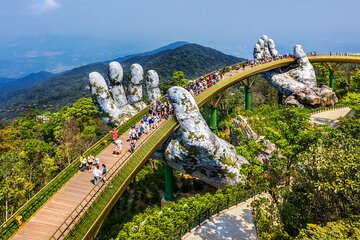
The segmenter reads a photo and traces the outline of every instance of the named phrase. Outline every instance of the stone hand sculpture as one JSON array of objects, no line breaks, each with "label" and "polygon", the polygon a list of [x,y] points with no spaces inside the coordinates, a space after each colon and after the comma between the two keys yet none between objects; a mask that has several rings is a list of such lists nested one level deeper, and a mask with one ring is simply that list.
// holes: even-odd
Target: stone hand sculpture
[{"label": "stone hand sculpture", "polygon": [[[297,64],[289,69],[283,69],[270,71],[263,74],[264,78],[278,90],[287,97],[286,104],[301,106],[316,107],[331,106],[335,104],[338,100],[333,90],[327,86],[317,87],[316,75],[313,67],[309,61],[305,53],[300,45],[295,45],[293,55],[296,60]],[[276,49],[274,41],[265,35],[263,35],[254,46],[254,58],[258,60],[265,59],[269,57],[275,58],[279,57],[278,51]]]},{"label": "stone hand sculpture", "polygon": [[196,177],[218,188],[223,187],[228,184],[235,185],[241,181],[240,166],[248,162],[244,157],[237,155],[234,146],[219,138],[210,130],[202,116],[194,99],[190,93],[181,87],[175,86],[168,89],[168,97],[175,111],[176,117],[180,124],[179,128],[175,134],[175,138],[171,140],[165,151],[165,160],[170,166],[183,172]]},{"label": "stone hand sculpture", "polygon": [[128,95],[129,103],[131,104],[139,111],[143,109],[147,106],[142,100],[142,87],[143,75],[143,71],[142,67],[138,64],[133,64],[131,67],[131,80],[128,87],[129,97]]},{"label": "stone hand sculpture", "polygon": [[149,102],[152,102],[160,98],[161,96],[160,88],[158,87],[159,83],[159,77],[156,71],[152,70],[149,70],[147,73],[147,79],[146,86],[148,98]]},{"label": "stone hand sculpture", "polygon": [[[123,70],[121,66],[118,62],[111,62],[109,65],[108,74],[110,85],[110,90],[108,87],[105,80],[101,74],[97,72],[93,72],[89,74],[90,87],[93,101],[103,119],[103,121],[113,127],[118,126],[128,120],[138,112],[146,107],[146,105],[142,100],[142,92],[143,70],[139,64],[133,64],[131,67],[131,78],[128,90],[129,93],[127,98],[122,82],[123,78]],[[157,84],[154,82],[151,89],[152,96],[159,98],[161,93],[157,95],[153,93],[159,82],[157,77]],[[152,71],[152,76],[158,76],[154,70],[149,70]]]}]

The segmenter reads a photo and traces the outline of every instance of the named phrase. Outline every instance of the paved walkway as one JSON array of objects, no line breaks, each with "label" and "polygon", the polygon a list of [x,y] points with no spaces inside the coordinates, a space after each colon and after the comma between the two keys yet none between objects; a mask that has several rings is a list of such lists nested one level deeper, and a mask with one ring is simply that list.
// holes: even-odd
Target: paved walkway
[{"label": "paved walkway", "polygon": [[227,239],[225,240],[246,239],[257,239],[257,235],[251,210],[250,205],[253,199],[252,198],[248,200],[239,204],[228,209],[223,211],[217,215],[206,221],[201,225],[194,229],[187,235],[182,238],[185,240],[199,240],[203,239],[210,240]]},{"label": "paved walkway", "polygon": [[338,122],[341,117],[345,117],[354,113],[352,109],[348,107],[343,107],[345,108],[339,108],[325,111],[313,114],[310,117],[311,121],[316,124],[328,124],[332,126],[336,126]]}]

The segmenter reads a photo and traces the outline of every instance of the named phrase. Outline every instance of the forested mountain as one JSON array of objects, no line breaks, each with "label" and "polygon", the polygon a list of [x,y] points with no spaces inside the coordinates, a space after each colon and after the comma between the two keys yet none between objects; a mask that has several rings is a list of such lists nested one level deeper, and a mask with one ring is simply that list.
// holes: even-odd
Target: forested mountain
[{"label": "forested mountain", "polygon": [[[0,112],[0,118],[11,118],[22,113],[21,109],[31,107],[49,110],[57,110],[64,106],[69,105],[82,97],[86,97],[90,96],[90,92],[88,88],[88,74],[93,71],[97,71],[107,77],[107,62],[96,63],[79,67],[55,76],[43,82],[41,82],[23,91],[14,92],[3,101],[2,109],[10,109],[10,111],[4,111]],[[195,44],[188,44],[184,45],[178,44],[181,46],[174,49],[168,49],[149,55],[141,56],[135,56],[127,59],[121,58],[119,59],[124,69],[125,76],[124,79],[125,85],[128,79],[130,66],[134,63],[138,63],[142,65],[145,72],[150,69],[156,70],[160,77],[160,81],[166,80],[170,80],[174,71],[179,70],[183,71],[188,78],[194,78],[223,66],[235,63],[244,60],[233,56],[226,55],[214,49]]]},{"label": "forested mountain", "polygon": [[0,92],[3,94],[0,94],[0,102],[4,102],[8,99],[12,97],[22,93],[22,90],[27,89],[35,85],[40,82],[45,81],[55,76],[55,74],[46,71],[42,71],[37,73],[32,73],[24,77],[16,79],[14,78],[0,78]]}]

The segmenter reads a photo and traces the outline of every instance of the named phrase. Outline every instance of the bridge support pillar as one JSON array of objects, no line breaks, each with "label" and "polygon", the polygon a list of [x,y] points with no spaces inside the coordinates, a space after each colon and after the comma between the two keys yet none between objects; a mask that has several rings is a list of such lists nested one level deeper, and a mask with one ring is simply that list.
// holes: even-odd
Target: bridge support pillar
[{"label": "bridge support pillar", "polygon": [[334,75],[334,70],[331,69],[329,72],[329,87],[333,89],[334,91],[334,78],[335,80]]},{"label": "bridge support pillar", "polygon": [[169,165],[165,164],[165,200],[168,201],[173,201],[175,200],[174,189],[173,170]]},{"label": "bridge support pillar", "polygon": [[284,95],[279,91],[278,92],[278,104],[281,105],[283,104],[283,99]]},{"label": "bridge support pillar", "polygon": [[217,108],[213,106],[210,106],[210,127],[211,131],[215,134],[217,133]]},{"label": "bridge support pillar", "polygon": [[246,86],[245,87],[245,109],[246,111],[250,111],[251,107],[251,92],[250,87]]}]

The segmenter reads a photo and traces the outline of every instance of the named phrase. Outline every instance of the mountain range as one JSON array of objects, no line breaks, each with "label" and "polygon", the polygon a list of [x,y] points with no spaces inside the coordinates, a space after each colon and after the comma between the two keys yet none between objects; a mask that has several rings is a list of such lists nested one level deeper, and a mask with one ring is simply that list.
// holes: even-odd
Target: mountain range
[{"label": "mountain range", "polygon": [[[86,65],[58,74],[54,74],[47,72],[43,72],[35,73],[19,79],[0,79],[0,90],[3,94],[0,95],[0,118],[12,119],[22,113],[28,108],[33,108],[45,110],[55,111],[64,106],[69,105],[82,97],[89,97],[90,93],[88,86],[88,76],[90,72],[97,71],[107,78],[107,70],[109,61],[95,63]],[[134,63],[138,63],[143,66],[144,72],[150,69],[155,69],[158,73],[161,81],[170,80],[174,71],[183,71],[186,77],[191,79],[212,71],[227,65],[242,61],[244,59],[224,54],[214,49],[195,44],[191,44],[186,42],[176,42],[149,52],[140,53],[114,59],[112,60],[120,62],[124,70],[124,83],[126,86],[129,78],[130,66]]]}]

